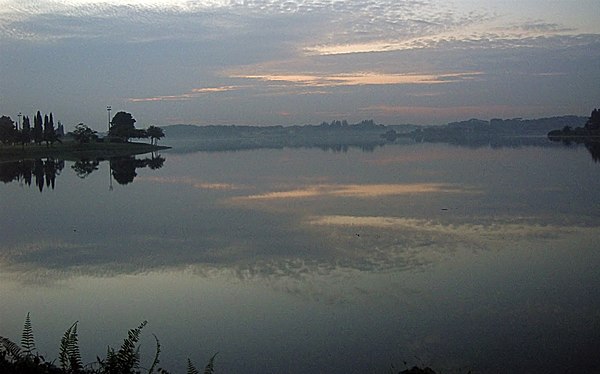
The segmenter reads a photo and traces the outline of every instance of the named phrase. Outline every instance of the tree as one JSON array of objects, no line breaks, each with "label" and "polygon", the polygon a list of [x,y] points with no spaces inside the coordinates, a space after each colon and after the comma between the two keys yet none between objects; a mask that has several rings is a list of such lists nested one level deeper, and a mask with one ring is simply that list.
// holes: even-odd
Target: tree
[{"label": "tree", "polygon": [[131,114],[126,112],[121,111],[116,113],[111,122],[111,126],[109,130],[109,135],[121,138],[126,142],[131,138],[137,137],[137,135],[140,135],[136,130],[134,125],[136,121]]},{"label": "tree", "polygon": [[593,131],[598,130],[600,130],[600,110],[596,109],[594,109],[591,114],[590,118],[588,120],[585,125],[585,129]]},{"label": "tree", "polygon": [[22,129],[21,130],[20,139],[22,146],[31,142],[31,127],[29,117],[25,116],[23,119]]},{"label": "tree", "polygon": [[50,115],[45,115],[44,119],[43,134],[43,140],[45,141],[47,145],[53,144],[56,140],[56,135],[54,127],[53,116],[51,112]]},{"label": "tree", "polygon": [[2,116],[0,119],[0,142],[7,144],[14,142],[16,134],[16,129],[14,125],[14,121],[10,117],[6,116]]},{"label": "tree", "polygon": [[92,140],[95,140],[97,137],[97,132],[91,129],[87,126],[82,123],[78,123],[80,124],[76,125],[75,129],[72,133],[75,139],[76,140],[80,143],[88,143]]},{"label": "tree", "polygon": [[37,144],[41,144],[43,140],[43,125],[41,114],[39,110],[34,118],[34,126],[31,133],[32,140]]},{"label": "tree", "polygon": [[163,131],[162,128],[155,126],[149,126],[147,130],[146,131],[148,136],[151,140],[151,144],[157,144],[159,139],[163,138],[165,136]]}]

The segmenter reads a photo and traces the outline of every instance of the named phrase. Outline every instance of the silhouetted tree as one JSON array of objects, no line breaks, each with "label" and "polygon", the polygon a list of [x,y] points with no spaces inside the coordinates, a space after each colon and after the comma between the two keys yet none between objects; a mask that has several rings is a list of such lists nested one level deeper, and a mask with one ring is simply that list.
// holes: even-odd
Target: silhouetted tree
[{"label": "silhouetted tree", "polygon": [[109,131],[109,135],[117,137],[122,139],[127,142],[131,138],[133,138],[139,135],[136,130],[134,125],[136,121],[131,114],[126,112],[121,111],[116,113],[111,122],[111,126]]},{"label": "silhouetted tree", "polygon": [[0,119],[0,142],[7,144],[13,143],[15,139],[16,135],[16,129],[14,125],[14,121],[10,117],[6,116],[2,116]]},{"label": "silhouetted tree", "polygon": [[600,130],[600,110],[596,109],[595,108],[592,112],[590,117],[584,126],[586,130],[595,131]]},{"label": "silhouetted tree", "polygon": [[20,140],[22,145],[29,144],[31,141],[31,127],[29,117],[25,116],[23,119],[23,122],[20,136]]},{"label": "silhouetted tree", "polygon": [[72,133],[76,141],[80,143],[88,143],[93,140],[97,139],[97,132],[91,129],[87,126],[82,123],[78,123],[80,124],[76,125],[75,129]]},{"label": "silhouetted tree", "polygon": [[56,136],[54,126],[52,113],[49,114],[51,115],[45,115],[44,117],[43,132],[43,139],[46,143],[47,147],[55,142],[56,142]]},{"label": "silhouetted tree", "polygon": [[155,126],[149,126],[147,130],[146,131],[148,136],[151,140],[151,144],[157,144],[159,139],[163,138],[165,136],[163,131],[162,128]]},{"label": "silhouetted tree", "polygon": [[55,132],[57,137],[60,138],[64,137],[64,127],[61,122],[62,121],[58,121],[58,124]]},{"label": "silhouetted tree", "polygon": [[32,140],[37,144],[41,144],[44,138],[43,125],[42,117],[40,112],[39,110],[34,118],[34,126],[31,133]]}]

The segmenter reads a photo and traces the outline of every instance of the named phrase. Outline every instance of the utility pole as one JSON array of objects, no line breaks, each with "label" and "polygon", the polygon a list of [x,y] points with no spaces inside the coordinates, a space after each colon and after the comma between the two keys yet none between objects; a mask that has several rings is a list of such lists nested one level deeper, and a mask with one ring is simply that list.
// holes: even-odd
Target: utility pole
[{"label": "utility pole", "polygon": [[105,108],[107,108],[108,116],[108,131],[110,131],[111,120],[110,115],[111,110],[111,106],[110,105]]}]

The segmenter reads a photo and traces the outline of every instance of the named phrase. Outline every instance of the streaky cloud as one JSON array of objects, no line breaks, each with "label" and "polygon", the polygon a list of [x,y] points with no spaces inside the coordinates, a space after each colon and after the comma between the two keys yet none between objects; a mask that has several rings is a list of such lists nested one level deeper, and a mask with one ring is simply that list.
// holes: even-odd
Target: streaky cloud
[{"label": "streaky cloud", "polygon": [[329,185],[329,184],[310,185],[303,188],[281,191],[269,192],[262,194],[234,197],[229,200],[236,202],[269,201],[325,197],[366,198],[412,194],[445,193],[477,193],[477,190],[457,186],[432,183],[417,183],[415,184],[350,184],[346,185],[340,184]]}]

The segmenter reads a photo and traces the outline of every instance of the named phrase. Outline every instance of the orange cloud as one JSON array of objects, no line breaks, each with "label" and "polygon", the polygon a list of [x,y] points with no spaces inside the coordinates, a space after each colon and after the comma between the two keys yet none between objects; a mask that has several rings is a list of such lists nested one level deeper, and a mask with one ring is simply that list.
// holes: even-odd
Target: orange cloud
[{"label": "orange cloud", "polygon": [[195,88],[190,92],[177,95],[164,95],[152,97],[140,98],[130,98],[126,100],[129,102],[146,102],[169,101],[186,101],[200,96],[206,94],[218,93],[237,90],[243,88],[243,86],[223,86],[219,87],[215,87]]},{"label": "orange cloud", "polygon": [[290,83],[294,85],[316,87],[354,86],[373,85],[395,85],[418,84],[437,84],[453,82],[470,79],[482,74],[481,72],[446,73],[434,74],[401,74],[366,72],[360,72],[349,74],[315,75],[303,74],[275,74],[253,75],[236,75],[231,77],[237,78],[261,80],[267,82],[283,82]]}]

